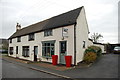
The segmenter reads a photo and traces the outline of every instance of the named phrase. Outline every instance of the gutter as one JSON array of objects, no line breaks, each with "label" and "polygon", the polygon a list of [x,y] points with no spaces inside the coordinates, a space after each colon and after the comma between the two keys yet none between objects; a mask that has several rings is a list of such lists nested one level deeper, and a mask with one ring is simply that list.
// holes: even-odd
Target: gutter
[{"label": "gutter", "polygon": [[74,67],[76,64],[76,24],[78,23],[75,23],[74,28]]}]

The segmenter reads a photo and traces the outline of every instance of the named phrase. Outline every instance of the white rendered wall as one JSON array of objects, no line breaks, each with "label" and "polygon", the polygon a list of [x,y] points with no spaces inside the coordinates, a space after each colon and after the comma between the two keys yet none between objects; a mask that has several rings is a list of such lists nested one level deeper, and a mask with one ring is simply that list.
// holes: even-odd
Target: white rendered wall
[{"label": "white rendered wall", "polygon": [[106,52],[104,48],[105,48],[104,45],[98,44],[94,44],[92,45],[97,46],[101,48],[102,49],[102,53],[106,53]]},{"label": "white rendered wall", "polygon": [[[76,51],[77,49],[76,54],[76,64],[83,60],[84,53],[85,49],[89,46],[88,41],[88,28],[86,19],[85,14],[84,8],[82,8],[82,9],[77,20],[76,31]],[[83,41],[87,42],[86,43],[86,47],[84,49],[83,46]]]},{"label": "white rendered wall", "polygon": [[[17,38],[12,39],[12,43],[9,44],[9,47],[14,47],[14,51],[13,55],[9,55],[9,56],[16,57],[16,56],[22,59],[24,59],[32,61],[34,60],[34,54],[33,49],[34,51],[34,46],[38,46],[38,53],[37,57],[41,59],[43,61],[48,62],[52,62],[52,59],[48,59],[48,61],[46,58],[42,57],[42,41],[47,41],[56,40],[55,43],[55,55],[58,55],[58,64],[59,62],[60,48],[59,41],[67,41],[67,55],[70,55],[74,58],[74,29],[74,25],[69,25],[71,26],[66,26],[64,27],[68,28],[68,38],[64,38],[66,39],[62,40],[62,27],[60,28],[53,29],[53,36],[45,37],[44,36],[44,32],[35,33],[35,40],[33,41],[28,41],[28,35],[24,36],[21,37],[21,42],[17,42]],[[30,53],[30,57],[23,57],[22,54],[22,46],[29,46]],[[16,55],[16,46],[18,46],[18,53],[20,54]],[[72,63],[75,61],[73,61],[74,59],[73,60],[72,58]]]}]

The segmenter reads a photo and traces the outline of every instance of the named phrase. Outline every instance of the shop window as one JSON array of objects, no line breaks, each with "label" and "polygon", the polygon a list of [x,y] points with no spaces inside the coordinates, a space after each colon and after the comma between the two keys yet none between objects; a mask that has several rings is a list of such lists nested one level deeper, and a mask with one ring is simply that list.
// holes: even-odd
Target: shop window
[{"label": "shop window", "polygon": [[54,45],[55,47],[55,42],[53,41],[45,41],[47,42],[42,42],[42,56],[45,57],[49,58],[53,56],[51,55],[54,55],[55,49]]}]

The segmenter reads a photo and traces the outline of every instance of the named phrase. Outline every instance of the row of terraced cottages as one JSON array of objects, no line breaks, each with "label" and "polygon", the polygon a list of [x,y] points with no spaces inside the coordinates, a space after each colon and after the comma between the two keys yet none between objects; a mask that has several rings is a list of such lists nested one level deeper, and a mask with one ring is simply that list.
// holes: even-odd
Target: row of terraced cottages
[{"label": "row of terraced cottages", "polygon": [[21,25],[17,24],[16,27],[16,31],[13,35],[9,37],[9,56],[16,57],[22,59],[33,61],[40,61],[38,60],[45,62],[52,62],[52,55],[58,55],[58,63],[61,64],[65,64],[65,61],[64,56],[69,55],[73,56],[72,57],[72,64],[75,65],[83,60],[84,52],[84,51],[89,45],[93,45],[91,44],[88,38],[89,31],[86,19],[84,7],[80,7],[80,8],[75,9],[65,13],[59,15],[43,21],[36,23],[21,29]]}]

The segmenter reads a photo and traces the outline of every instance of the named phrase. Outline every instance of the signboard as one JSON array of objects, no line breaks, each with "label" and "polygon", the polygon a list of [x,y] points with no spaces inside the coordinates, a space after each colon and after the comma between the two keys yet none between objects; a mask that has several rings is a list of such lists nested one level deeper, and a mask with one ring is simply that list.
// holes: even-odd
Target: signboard
[{"label": "signboard", "polygon": [[62,33],[63,37],[68,37],[68,28],[62,28]]}]

